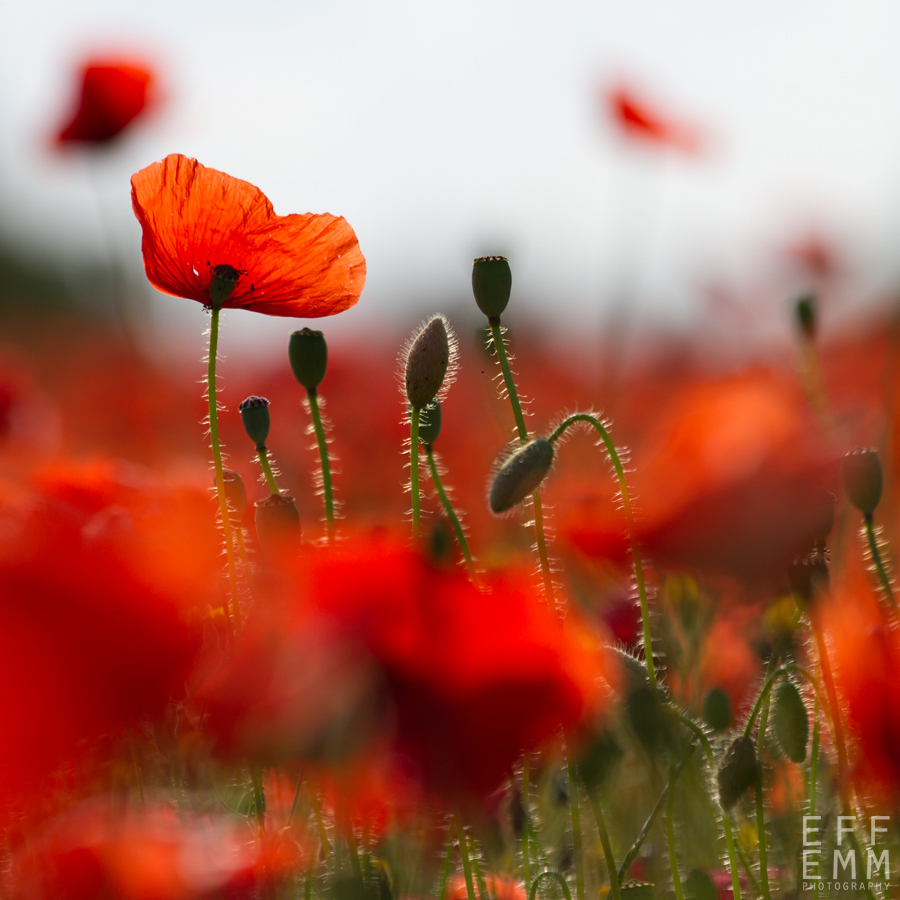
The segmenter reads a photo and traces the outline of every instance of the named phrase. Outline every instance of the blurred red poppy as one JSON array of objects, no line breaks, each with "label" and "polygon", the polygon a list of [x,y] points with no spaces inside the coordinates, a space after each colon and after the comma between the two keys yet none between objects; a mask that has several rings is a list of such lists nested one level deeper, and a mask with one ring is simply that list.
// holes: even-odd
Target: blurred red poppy
[{"label": "blurred red poppy", "polygon": [[201,491],[187,495],[141,478],[138,471],[106,465],[46,469],[35,478],[35,487],[6,496],[0,512],[0,620],[0,704],[4,711],[0,740],[0,802],[15,801],[43,788],[42,778],[64,762],[73,765],[96,736],[117,732],[137,718],[162,712],[169,699],[181,693],[200,646],[199,615],[215,598],[218,566],[215,531],[210,522],[208,497]]},{"label": "blurred red poppy", "polygon": [[673,120],[664,115],[640,98],[628,86],[620,85],[605,93],[603,97],[607,113],[615,125],[627,138],[643,143],[677,150],[690,155],[696,155],[703,151],[703,142],[701,132],[696,127]]},{"label": "blurred red poppy", "polygon": [[155,79],[151,70],[143,64],[133,60],[98,60],[90,60],[81,71],[81,91],[77,108],[67,123],[59,132],[56,139],[58,143],[107,144],[115,138],[149,106]]},{"label": "blurred red poppy", "polygon": [[356,304],[365,283],[366,264],[352,227],[342,218],[327,214],[297,214],[277,217],[269,200],[258,188],[176,153],[136,173],[132,178],[132,205],[143,231],[142,247],[146,276],[159,291],[210,305],[210,283],[214,270],[225,268],[237,281],[222,307],[247,309],[271,315],[314,318],[336,314]]},{"label": "blurred red poppy", "polygon": [[[299,558],[288,607],[244,649],[233,670],[217,680],[208,693],[209,726],[223,747],[239,752],[258,746],[261,714],[295,723],[330,703],[342,734],[359,736],[361,716],[368,716],[368,733],[390,738],[395,754],[413,768],[417,780],[429,790],[458,804],[465,795],[485,795],[497,787],[526,748],[534,748],[602,707],[601,677],[610,675],[611,665],[595,639],[580,628],[571,614],[563,623],[544,604],[529,574],[508,570],[472,584],[459,570],[437,568],[405,545],[386,538],[351,541],[337,549],[308,551]],[[330,679],[318,678],[320,696],[297,692],[294,715],[280,713],[289,658],[281,649],[312,633],[318,635],[312,642],[323,646],[323,634],[344,645],[339,656],[328,650],[327,657],[346,661]],[[367,666],[380,703],[359,704],[361,666]],[[308,669],[316,654],[294,653],[293,669]],[[274,663],[279,677],[264,674]],[[322,717],[323,736],[328,734],[328,721]],[[309,746],[295,746],[295,752],[309,752]],[[345,749],[353,744],[344,739],[337,743]]]},{"label": "blurred red poppy", "polygon": [[170,809],[152,808],[137,814],[106,803],[96,803],[73,811],[33,839],[13,857],[10,869],[11,896],[17,900],[91,900],[102,897],[120,900],[202,900],[253,898],[274,890],[278,882],[310,856],[293,838],[293,834],[282,833],[269,840],[250,841],[248,831],[233,819],[207,819],[179,820]]}]

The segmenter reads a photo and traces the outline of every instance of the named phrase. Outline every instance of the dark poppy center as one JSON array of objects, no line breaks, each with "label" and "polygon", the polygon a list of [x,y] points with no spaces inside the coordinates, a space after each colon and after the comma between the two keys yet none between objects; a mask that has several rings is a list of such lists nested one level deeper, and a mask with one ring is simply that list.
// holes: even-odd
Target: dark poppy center
[{"label": "dark poppy center", "polygon": [[242,272],[229,264],[219,264],[212,268],[209,287],[210,305],[215,309],[220,308],[232,293]]}]

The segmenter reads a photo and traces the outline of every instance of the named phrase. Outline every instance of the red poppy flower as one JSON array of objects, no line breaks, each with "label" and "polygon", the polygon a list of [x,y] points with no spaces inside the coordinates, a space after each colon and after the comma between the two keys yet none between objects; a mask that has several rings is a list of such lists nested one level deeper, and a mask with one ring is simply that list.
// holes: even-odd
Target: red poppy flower
[{"label": "red poppy flower", "polygon": [[692,155],[700,153],[702,149],[702,138],[699,130],[692,126],[669,119],[640,98],[627,86],[618,86],[605,94],[605,101],[608,112],[614,123],[626,137],[640,142],[673,149]]},{"label": "red poppy flower", "polygon": [[0,804],[42,791],[45,776],[64,762],[73,764],[89,749],[83,742],[118,731],[137,717],[162,713],[169,699],[182,691],[200,644],[199,626],[190,623],[191,610],[214,602],[218,569],[216,532],[210,521],[208,497],[200,490],[188,498],[160,484],[143,483],[138,472],[105,466],[57,468],[38,475],[36,488],[7,497],[0,510],[0,620],[0,706],[5,710],[0,735]]},{"label": "red poppy flower", "polygon": [[142,64],[132,61],[91,60],[82,69],[82,82],[80,99],[75,113],[57,135],[57,142],[61,144],[70,143],[105,144],[117,137],[147,106],[154,80],[152,72]]},{"label": "red poppy flower", "polygon": [[297,214],[277,217],[269,200],[257,187],[177,154],[173,154],[132,176],[132,204],[143,230],[142,250],[147,278],[159,291],[210,305],[210,283],[215,271],[237,281],[222,307],[246,309],[277,316],[322,317],[340,312],[356,304],[365,282],[366,265],[353,230],[344,219],[328,214]]},{"label": "red poppy flower", "polygon": [[[246,646],[231,673],[219,677],[205,699],[209,727],[224,749],[257,751],[260,734],[270,730],[260,719],[266,714],[308,740],[297,724],[305,718],[322,722],[321,736],[337,732],[359,737],[361,725],[392,742],[394,754],[425,788],[458,804],[464,796],[484,796],[497,787],[526,748],[534,748],[593,713],[603,701],[598,682],[611,666],[595,639],[578,627],[572,614],[562,623],[543,603],[528,573],[505,572],[473,585],[460,571],[437,568],[405,545],[382,537],[302,553],[284,610]],[[319,678],[319,695],[286,692],[285,683],[308,681],[298,672],[321,663],[296,636],[312,634],[322,647],[325,634],[332,643],[332,679]],[[354,655],[368,667],[381,705],[356,703],[363,663],[349,664]],[[296,754],[327,746],[321,741],[293,747]],[[336,718],[329,724],[315,713],[330,705]],[[285,702],[293,697],[293,712],[286,714]],[[359,719],[366,710],[369,722]]]}]

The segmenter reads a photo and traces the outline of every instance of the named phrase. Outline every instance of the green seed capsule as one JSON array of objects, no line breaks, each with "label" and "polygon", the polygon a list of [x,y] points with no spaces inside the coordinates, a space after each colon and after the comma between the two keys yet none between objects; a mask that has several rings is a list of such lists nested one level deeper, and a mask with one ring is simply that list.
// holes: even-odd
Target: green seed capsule
[{"label": "green seed capsule", "polygon": [[734,806],[746,790],[756,783],[758,772],[754,740],[748,736],[742,734],[734,740],[727,752],[718,772],[717,781],[721,806],[726,810]]},{"label": "green seed capsule", "polygon": [[442,386],[450,361],[450,342],[444,318],[436,315],[419,331],[410,344],[406,359],[405,370],[405,385],[407,397],[412,407],[422,409],[434,400]]},{"label": "green seed capsule", "polygon": [[802,333],[808,340],[814,340],[818,329],[818,305],[816,296],[812,294],[808,294],[800,297],[795,301],[795,314],[797,323]]},{"label": "green seed capsule", "polygon": [[882,491],[882,472],[876,450],[871,448],[856,448],[844,455],[841,461],[841,478],[846,495],[852,504],[865,515],[871,515],[879,504]]},{"label": "green seed capsule", "polygon": [[646,882],[630,881],[620,885],[620,892],[624,900],[655,900],[655,887],[652,883]]},{"label": "green seed capsule", "polygon": [[220,309],[232,293],[240,276],[241,271],[228,264],[220,264],[215,266],[211,273],[209,289],[210,305],[212,309]]},{"label": "green seed capsule", "polygon": [[420,443],[427,446],[432,446],[436,441],[440,434],[442,422],[442,415],[440,402],[436,400],[433,403],[421,410],[420,414],[418,436]]},{"label": "green seed capsule", "polygon": [[538,488],[549,473],[554,457],[554,446],[545,439],[535,439],[517,450],[503,463],[494,476],[489,495],[490,510],[496,515],[507,511],[522,502]]},{"label": "green seed capsule", "polygon": [[255,524],[259,545],[265,556],[274,560],[299,544],[301,532],[300,517],[293,497],[274,494],[255,504]]},{"label": "green seed capsule", "polygon": [[508,260],[501,256],[489,256],[473,260],[472,283],[474,296],[479,309],[489,318],[498,318],[504,311],[509,301],[511,290],[511,273]]},{"label": "green seed capsule", "polygon": [[723,731],[728,728],[731,719],[730,702],[727,694],[719,688],[712,688],[707,693],[703,701],[702,712],[702,717],[705,723],[714,731]]},{"label": "green seed capsule", "polygon": [[254,443],[258,450],[264,449],[270,428],[269,401],[265,398],[254,396],[250,396],[240,403],[239,408],[244,428],[248,436]]},{"label": "green seed capsule", "polygon": [[791,762],[802,763],[806,758],[809,729],[808,713],[799,690],[793,682],[785,679],[780,683],[775,696],[772,723],[775,736],[780,747]]},{"label": "green seed capsule", "polygon": [[327,345],[322,332],[304,328],[290,335],[288,352],[290,363],[296,379],[301,385],[309,391],[315,391],[321,383],[326,373],[327,365]]}]

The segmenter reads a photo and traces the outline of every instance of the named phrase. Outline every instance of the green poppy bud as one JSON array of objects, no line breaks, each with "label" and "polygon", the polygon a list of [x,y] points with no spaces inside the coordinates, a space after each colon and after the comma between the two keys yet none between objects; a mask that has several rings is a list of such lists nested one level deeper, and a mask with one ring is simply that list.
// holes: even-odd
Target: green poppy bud
[{"label": "green poppy bud", "polygon": [[794,309],[797,323],[801,332],[808,340],[814,340],[818,329],[818,305],[816,296],[812,294],[807,294],[798,298],[795,302]]},{"label": "green poppy bud", "polygon": [[717,900],[718,895],[718,891],[714,883],[710,877],[705,871],[696,868],[691,870],[684,882],[684,892],[685,900]]},{"label": "green poppy bud", "polygon": [[772,721],[774,733],[779,746],[792,762],[801,763],[805,760],[809,735],[808,713],[799,690],[793,682],[784,678],[777,688],[773,709]]},{"label": "green poppy bud", "polygon": [[870,516],[878,505],[882,491],[882,472],[876,450],[871,448],[856,448],[844,455],[841,461],[841,477],[845,493],[852,504],[866,516]]},{"label": "green poppy bud", "polygon": [[509,510],[529,497],[541,484],[549,472],[554,458],[554,448],[550,442],[541,438],[532,441],[516,450],[501,465],[494,476],[489,495],[489,508],[495,514],[500,514]]},{"label": "green poppy bud", "polygon": [[587,745],[582,750],[577,765],[579,774],[589,786],[596,788],[602,784],[606,783],[617,768],[623,756],[624,752],[612,730],[603,729],[598,733],[593,735]]},{"label": "green poppy bud", "polygon": [[327,367],[327,345],[322,332],[304,328],[290,335],[288,352],[290,363],[296,379],[307,391],[314,392],[324,379]]},{"label": "green poppy bud", "polygon": [[210,306],[214,309],[220,309],[232,293],[240,276],[240,271],[227,264],[219,264],[214,267],[211,274],[209,290],[210,300]]},{"label": "green poppy bud", "polygon": [[269,402],[265,397],[250,396],[240,403],[239,408],[244,428],[248,436],[254,443],[257,450],[264,450],[270,427]]},{"label": "green poppy bud", "polygon": [[754,740],[743,733],[732,742],[719,769],[717,779],[721,806],[726,811],[735,805],[746,790],[756,783],[758,772]]},{"label": "green poppy bud", "polygon": [[284,495],[273,494],[255,504],[255,524],[259,545],[265,556],[274,560],[299,544],[301,531],[300,519],[294,498]]},{"label": "green poppy bud", "polygon": [[715,687],[708,691],[703,701],[702,710],[702,717],[704,721],[714,732],[725,731],[729,726],[731,719],[730,703],[728,695],[719,688]]},{"label": "green poppy bud", "polygon": [[504,311],[510,299],[511,287],[511,272],[507,258],[500,256],[489,256],[473,260],[472,283],[474,296],[479,309],[490,319],[499,317]]},{"label": "green poppy bud", "polygon": [[420,443],[426,446],[432,446],[436,441],[440,435],[442,420],[441,406],[439,401],[435,400],[433,403],[421,410],[420,414],[418,436]]},{"label": "green poppy bud", "polygon": [[654,884],[647,882],[640,882],[632,880],[624,883],[620,885],[620,894],[624,900],[655,900],[656,893]]},{"label": "green poppy bud", "polygon": [[406,353],[405,370],[405,389],[410,405],[414,408],[423,409],[435,399],[442,386],[450,363],[451,351],[451,344],[444,317],[439,315],[427,322],[413,338]]},{"label": "green poppy bud", "polygon": [[235,518],[240,519],[242,518],[246,509],[247,501],[246,489],[241,475],[237,471],[225,468],[223,471],[225,494],[229,508],[233,511]]}]

